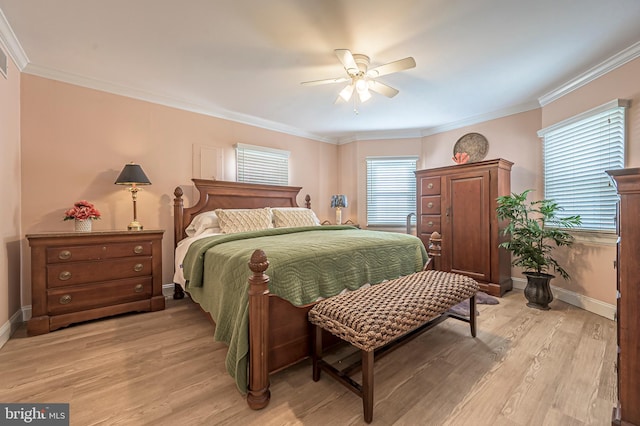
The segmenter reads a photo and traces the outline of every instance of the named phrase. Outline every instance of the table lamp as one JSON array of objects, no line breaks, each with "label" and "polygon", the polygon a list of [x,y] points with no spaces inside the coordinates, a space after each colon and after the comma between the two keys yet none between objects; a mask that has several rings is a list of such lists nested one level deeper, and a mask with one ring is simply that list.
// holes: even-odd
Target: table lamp
[{"label": "table lamp", "polygon": [[128,189],[131,192],[133,201],[133,221],[128,226],[128,230],[133,231],[138,231],[143,229],[143,226],[138,222],[137,217],[136,200],[137,202],[137,192],[141,190],[137,185],[150,185],[151,183],[139,164],[137,164],[133,163],[126,164],[114,184],[125,185],[131,185]]},{"label": "table lamp", "polygon": [[336,224],[339,225],[343,222],[342,221],[341,208],[348,206],[346,195],[338,194],[340,195],[333,195],[331,198],[331,207],[336,209]]}]

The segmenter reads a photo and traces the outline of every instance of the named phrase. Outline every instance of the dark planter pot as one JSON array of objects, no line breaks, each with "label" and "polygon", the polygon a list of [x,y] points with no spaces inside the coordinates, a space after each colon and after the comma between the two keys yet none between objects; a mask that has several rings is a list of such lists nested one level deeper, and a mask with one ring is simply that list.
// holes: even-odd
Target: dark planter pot
[{"label": "dark planter pot", "polygon": [[547,305],[553,300],[553,295],[550,286],[550,282],[555,276],[548,274],[540,274],[533,272],[525,272],[523,273],[527,278],[527,284],[524,290],[524,295],[528,301],[527,306],[542,310],[548,310],[551,308]]}]

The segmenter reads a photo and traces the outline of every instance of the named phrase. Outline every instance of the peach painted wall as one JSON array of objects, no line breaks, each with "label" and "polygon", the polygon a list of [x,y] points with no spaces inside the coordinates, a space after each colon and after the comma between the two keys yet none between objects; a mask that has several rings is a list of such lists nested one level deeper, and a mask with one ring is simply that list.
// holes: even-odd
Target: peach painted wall
[{"label": "peach painted wall", "polygon": [[[343,210],[343,220],[350,219],[358,223],[364,228],[366,224],[366,157],[401,156],[421,156],[421,143],[419,138],[407,138],[405,139],[370,140],[357,141],[339,146],[339,154],[341,162],[341,172],[342,176],[340,190],[349,197],[350,203],[347,209]],[[404,232],[404,226],[400,229],[393,230]]]},{"label": "peach painted wall", "polygon": [[423,158],[422,169],[453,165],[452,157],[454,145],[459,138],[468,133],[475,132],[485,136],[489,144],[489,150],[485,159],[503,158],[514,163],[511,175],[511,191],[520,193],[526,189],[533,189],[537,192],[542,192],[542,144],[536,133],[540,128],[541,112],[539,108],[529,111],[472,125],[462,128],[429,136],[423,137]]},{"label": "peach painted wall", "polygon": [[[640,167],[640,77],[640,59],[635,59],[586,85],[567,94],[542,108],[542,119],[541,128],[547,127],[568,118],[618,98],[631,100],[631,106],[627,112],[627,138],[625,167]],[[581,241],[570,250],[563,250],[561,255],[574,279],[568,283],[555,279],[555,285],[613,305],[616,301],[615,282],[617,274],[612,264],[616,258],[615,239],[610,237],[609,241]]]},{"label": "peach painted wall", "polygon": [[624,65],[595,80],[587,85],[569,93],[561,98],[547,105],[542,108],[542,120],[541,129],[550,126],[565,119],[599,106],[615,99],[626,99],[631,100],[631,106],[627,112],[627,128],[626,167],[640,167],[640,58]]},{"label": "peach painted wall", "polygon": [[[8,320],[21,309],[20,290],[20,242],[21,238],[20,217],[21,184],[20,141],[20,87],[21,77],[17,68],[9,57],[7,79],[0,75],[0,187],[2,204],[0,202],[0,225],[2,232],[2,243],[0,247],[0,331],[5,327],[9,327]],[[4,334],[0,333],[0,340]],[[0,341],[0,346],[5,342]]]},{"label": "peach painted wall", "polygon": [[512,173],[512,191],[531,188],[541,191],[542,186],[541,173],[541,143],[536,134],[540,127],[540,108],[530,111],[454,130],[420,138],[376,140],[366,140],[353,142],[339,146],[340,167],[342,178],[339,185],[341,191],[347,194],[351,201],[343,216],[352,218],[356,217],[361,225],[366,224],[366,158],[370,156],[404,156],[414,155],[419,157],[418,169],[422,169],[452,165],[453,146],[460,137],[469,132],[477,132],[483,134],[489,140],[489,151],[485,159],[504,158],[515,163]]},{"label": "peach painted wall", "polygon": [[[24,73],[22,84],[22,229],[24,234],[45,231],[72,230],[72,223],[62,221],[64,210],[81,198],[95,203],[104,218],[94,223],[94,229],[125,229],[132,218],[132,203],[130,193],[113,183],[123,166],[131,161],[141,164],[152,183],[138,194],[138,219],[146,229],[166,229],[163,244],[163,283],[171,283],[173,275],[173,191],[178,184],[185,189],[186,205],[192,205],[192,148],[194,144],[218,148],[223,152],[224,180],[235,180],[235,153],[233,146],[237,142],[290,150],[290,184],[303,187],[298,200],[299,205],[304,205],[304,194],[311,194],[313,207],[321,219],[330,219],[334,216],[326,201],[337,189],[337,146],[204,115],[176,109],[30,75]],[[23,239],[23,305],[30,304],[28,243]]]}]

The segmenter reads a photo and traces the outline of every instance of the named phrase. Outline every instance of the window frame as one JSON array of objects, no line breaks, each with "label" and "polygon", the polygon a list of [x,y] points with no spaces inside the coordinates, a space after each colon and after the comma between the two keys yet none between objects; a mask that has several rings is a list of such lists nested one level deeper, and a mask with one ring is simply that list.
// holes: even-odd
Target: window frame
[{"label": "window frame", "polygon": [[[622,168],[625,164],[627,137],[626,132],[627,120],[626,116],[630,101],[617,99],[574,116],[538,131],[543,144],[543,172],[544,198],[556,200],[564,209],[562,216],[580,214],[584,224],[573,229],[577,234],[603,236],[615,234],[615,218],[617,194],[604,170]],[[561,180],[553,179],[559,175]]]},{"label": "window frame", "polygon": [[[418,166],[419,156],[415,155],[405,155],[401,156],[370,156],[365,159],[366,166],[365,170],[366,202],[366,215],[367,227],[388,227],[386,228],[406,227],[406,223],[408,214],[416,212],[416,204],[417,200],[415,172]],[[409,211],[397,212],[391,215],[379,212],[371,215],[370,211],[373,204],[372,197],[376,195],[371,193],[371,187],[372,183],[370,177],[370,165],[376,162],[380,164],[383,162],[393,162],[391,161],[405,162],[409,161],[413,162],[413,167],[410,171],[410,175],[405,176],[407,184],[409,182],[409,187],[404,193],[405,197],[397,197],[396,201],[401,201],[408,207],[409,202],[413,205]],[[384,219],[395,215],[399,215],[391,221],[385,221]],[[378,207],[383,208],[385,203],[384,202]],[[397,189],[393,193],[398,194]],[[389,201],[385,202],[388,206]],[[382,190],[379,187],[377,191]],[[384,197],[388,200],[390,198]]]},{"label": "window frame", "polygon": [[289,186],[289,164],[290,152],[285,150],[246,144],[238,143],[234,146],[236,153],[236,181],[238,182],[284,186]]}]

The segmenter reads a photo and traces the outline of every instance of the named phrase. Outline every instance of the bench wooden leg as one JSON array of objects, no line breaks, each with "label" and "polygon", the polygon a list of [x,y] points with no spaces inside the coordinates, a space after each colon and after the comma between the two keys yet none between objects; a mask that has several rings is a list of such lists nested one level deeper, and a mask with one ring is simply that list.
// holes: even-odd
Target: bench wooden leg
[{"label": "bench wooden leg", "polygon": [[374,383],[373,365],[374,363],[374,352],[361,350],[362,360],[362,393],[364,416],[365,423],[371,423],[373,415],[373,405]]},{"label": "bench wooden leg", "polygon": [[476,319],[477,315],[476,306],[476,298],[474,294],[469,300],[469,316],[470,322],[469,320],[471,332],[472,337],[476,338]]},{"label": "bench wooden leg", "polygon": [[314,326],[312,329],[313,349],[312,355],[313,371],[313,380],[317,382],[320,378],[321,369],[319,364],[322,358],[322,328],[318,326]]}]

